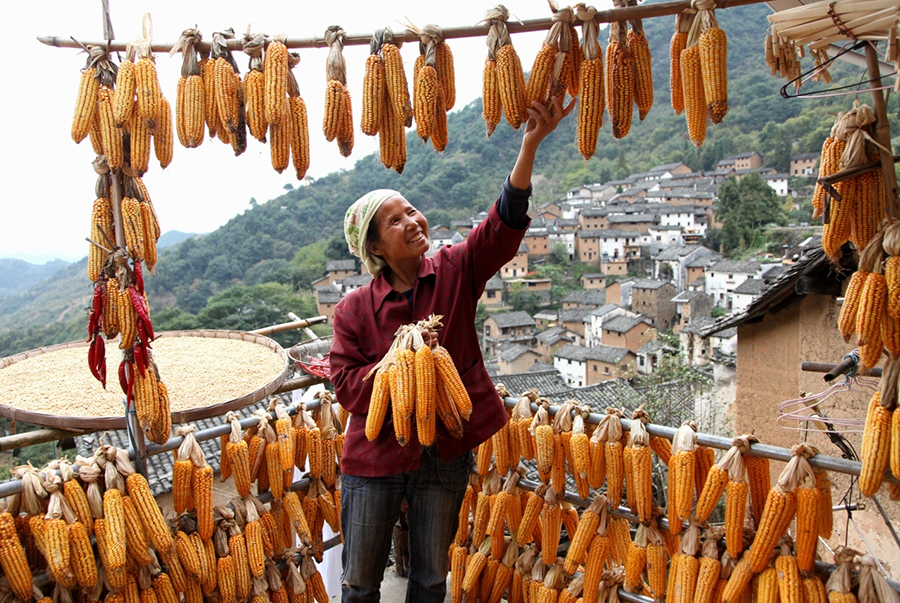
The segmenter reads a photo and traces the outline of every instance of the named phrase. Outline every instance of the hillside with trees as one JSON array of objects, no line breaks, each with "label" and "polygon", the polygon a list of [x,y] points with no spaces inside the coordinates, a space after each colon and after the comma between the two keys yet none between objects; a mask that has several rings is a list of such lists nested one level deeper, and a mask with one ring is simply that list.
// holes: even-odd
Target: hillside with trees
[{"label": "hillside with trees", "polygon": [[[323,274],[326,260],[348,257],[341,233],[342,215],[353,201],[372,188],[397,188],[427,215],[432,225],[445,224],[489,208],[518,153],[520,134],[502,122],[490,139],[485,137],[480,98],[448,115],[449,143],[446,151],[438,155],[420,141],[414,131],[407,132],[409,158],[402,176],[384,168],[375,154],[359,158],[353,169],[329,174],[264,203],[257,203],[212,233],[191,237],[160,252],[157,274],[146,278],[157,330],[194,327],[252,328],[283,319],[287,310],[306,315],[315,311],[310,283]],[[669,105],[669,45],[675,17],[650,19],[643,22],[653,57],[655,105],[643,123],[635,116],[630,134],[622,140],[613,140],[607,124],[601,130],[596,155],[586,162],[574,147],[576,119],[567,120],[543,143],[534,178],[534,204],[560,199],[573,186],[624,177],[662,163],[683,162],[695,170],[712,169],[722,158],[744,151],[759,151],[778,171],[786,171],[791,153],[818,152],[833,123],[833,112],[848,108],[853,98],[783,99],[779,91],[784,82],[770,75],[764,63],[763,43],[769,9],[761,4],[717,11],[720,25],[728,34],[730,111],[722,124],[710,126],[704,146],[696,150],[688,139],[684,117],[674,115]],[[26,292],[0,299],[0,355],[78,337],[87,319],[79,309],[86,306],[89,288],[82,261]],[[837,84],[858,83],[863,70],[839,62],[831,70]],[[722,230],[739,247],[756,223],[751,221]],[[887,108],[896,115],[897,102],[892,94]],[[734,199],[739,204],[742,192],[736,189]],[[606,30],[602,30],[601,45],[606,46]],[[527,68],[534,57],[522,57]],[[465,78],[481,75],[470,70]],[[467,73],[457,68],[457,78]],[[869,102],[867,92],[859,100]]]}]

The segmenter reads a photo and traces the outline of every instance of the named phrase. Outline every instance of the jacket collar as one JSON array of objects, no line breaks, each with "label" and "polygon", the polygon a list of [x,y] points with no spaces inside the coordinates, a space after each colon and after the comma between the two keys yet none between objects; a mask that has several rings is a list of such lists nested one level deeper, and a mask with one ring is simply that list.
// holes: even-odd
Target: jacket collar
[{"label": "jacket collar", "polygon": [[[391,269],[387,266],[372,282],[372,290],[375,314],[379,312],[384,303],[394,291],[387,279],[385,275]],[[423,257],[417,273],[417,279],[430,278],[434,278],[435,274],[434,261],[434,257]]]}]

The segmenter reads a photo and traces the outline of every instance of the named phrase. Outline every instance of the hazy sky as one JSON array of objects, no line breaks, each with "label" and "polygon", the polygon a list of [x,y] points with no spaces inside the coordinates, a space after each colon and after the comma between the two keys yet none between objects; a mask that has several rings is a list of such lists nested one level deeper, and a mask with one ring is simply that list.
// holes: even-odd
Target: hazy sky
[{"label": "hazy sky", "polygon": [[[0,257],[77,259],[86,255],[88,227],[96,177],[90,165],[94,155],[87,139],[77,146],[69,137],[75,97],[85,55],[78,50],[51,48],[36,41],[39,34],[93,41],[102,39],[101,4],[99,0],[46,0],[11,4],[10,33],[17,60],[27,58],[16,70],[15,87],[0,99],[6,120],[5,184],[9,187],[0,229]],[[252,31],[306,38],[323,35],[329,24],[340,24],[348,34],[367,34],[387,25],[399,31],[407,19],[417,25],[432,23],[447,27],[476,24],[491,4],[466,0],[438,3],[404,0],[377,2],[346,0],[335,6],[318,2],[205,2],[162,0],[139,2],[110,0],[116,39],[126,41],[139,37],[143,12],[151,12],[155,41],[174,42],[184,29],[197,25],[208,41],[212,32],[230,27],[241,33],[250,25]],[[298,184],[291,167],[279,176],[270,166],[269,147],[250,138],[247,151],[236,159],[230,147],[208,139],[197,149],[185,149],[176,142],[173,163],[163,171],[153,157],[145,180],[165,231],[210,232],[247,208],[251,196],[262,202],[280,194],[286,183]],[[327,49],[300,49],[301,61],[295,72],[310,115],[311,163],[309,174],[314,177],[353,167],[357,159],[377,150],[377,140],[359,132],[359,103],[367,46],[346,46],[345,52],[356,130],[352,157],[341,158],[335,143],[326,143],[321,129]],[[481,96],[481,71],[486,51],[483,37],[450,40],[456,63],[457,109]],[[182,57],[156,56],[163,93],[173,103]],[[519,0],[506,6],[521,20],[549,17],[547,0]],[[527,71],[541,43],[543,33],[515,34],[513,39]],[[412,64],[418,54],[417,44],[405,44],[402,52],[410,81]],[[234,58],[245,72],[247,57],[241,53]]]}]

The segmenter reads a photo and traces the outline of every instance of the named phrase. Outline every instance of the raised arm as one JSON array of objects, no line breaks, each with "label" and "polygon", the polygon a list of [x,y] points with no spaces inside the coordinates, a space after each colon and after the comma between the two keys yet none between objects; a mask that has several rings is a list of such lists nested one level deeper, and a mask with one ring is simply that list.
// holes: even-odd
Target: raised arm
[{"label": "raised arm", "polygon": [[541,142],[549,133],[553,131],[561,120],[571,112],[575,104],[575,98],[563,109],[560,97],[553,96],[551,100],[551,105],[549,109],[537,101],[532,101],[532,107],[527,110],[530,117],[526,124],[519,154],[517,160],[509,177],[510,184],[517,189],[528,189],[530,185],[536,152]]}]

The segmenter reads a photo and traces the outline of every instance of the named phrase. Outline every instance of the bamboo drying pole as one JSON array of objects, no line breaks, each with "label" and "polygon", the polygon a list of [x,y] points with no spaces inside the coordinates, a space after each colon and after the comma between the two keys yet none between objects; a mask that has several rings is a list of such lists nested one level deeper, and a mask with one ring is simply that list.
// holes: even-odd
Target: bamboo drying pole
[{"label": "bamboo drying pole", "polygon": [[[672,0],[664,2],[596,11],[596,18],[599,23],[607,23],[650,18],[678,14],[691,7],[691,0]],[[106,46],[110,51],[125,51],[125,42],[89,41],[80,40],[76,43],[72,38],[56,36],[37,36],[38,40],[45,45],[62,48],[73,48],[82,49],[82,45]],[[486,36],[489,30],[489,24],[442,28],[443,39],[448,39]],[[508,21],[507,28],[510,33],[545,31],[554,23],[548,18],[520,21]],[[328,48],[324,37],[315,36],[311,38],[288,38],[284,43],[289,48]],[[763,3],[767,0],[716,0],[715,8],[719,9]],[[372,33],[346,35],[344,45],[370,45]],[[413,31],[404,29],[403,33],[395,33],[393,38],[407,42],[419,42],[419,35]],[[152,51],[158,53],[168,53],[175,43],[152,43]],[[228,48],[232,50],[242,50],[242,41],[237,38],[228,41]],[[201,52],[210,50],[210,42],[203,41],[196,48]]]},{"label": "bamboo drying pole", "polygon": [[886,203],[885,211],[890,218],[895,219],[900,218],[900,199],[898,199],[898,190],[891,147],[890,132],[890,127],[887,115],[885,99],[883,95],[879,62],[877,53],[873,44],[869,43],[866,47],[866,58],[872,92],[873,108],[876,119],[874,127],[874,138],[884,148],[879,150],[879,154],[885,187]]}]

